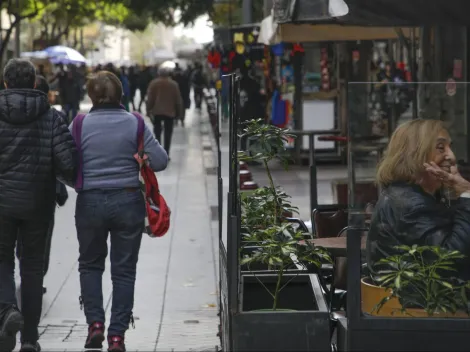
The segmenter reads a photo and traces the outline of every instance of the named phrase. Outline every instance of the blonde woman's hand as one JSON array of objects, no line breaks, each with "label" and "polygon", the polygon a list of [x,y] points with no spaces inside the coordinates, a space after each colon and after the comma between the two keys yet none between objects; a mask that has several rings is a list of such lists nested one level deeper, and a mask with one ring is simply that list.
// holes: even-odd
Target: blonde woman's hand
[{"label": "blonde woman's hand", "polygon": [[427,172],[436,178],[444,184],[453,189],[459,196],[465,192],[470,192],[470,183],[462,177],[458,170],[457,166],[450,166],[450,172],[443,169],[433,162],[429,163],[425,163],[424,166]]}]

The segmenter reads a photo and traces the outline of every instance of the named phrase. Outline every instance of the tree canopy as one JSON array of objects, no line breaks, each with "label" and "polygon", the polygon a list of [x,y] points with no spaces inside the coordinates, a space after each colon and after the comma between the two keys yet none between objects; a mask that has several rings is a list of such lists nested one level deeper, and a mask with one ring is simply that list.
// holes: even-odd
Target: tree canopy
[{"label": "tree canopy", "polygon": [[175,25],[175,11],[179,10],[181,14],[179,17],[178,23],[185,25],[192,23],[200,16],[211,12],[213,8],[214,0],[155,0],[151,1],[147,0],[105,0],[115,4],[122,4],[130,11],[127,17],[124,21],[125,26],[132,30],[143,30],[151,22],[161,22],[168,26]]},{"label": "tree canopy", "polygon": [[[212,21],[214,25],[221,26],[238,25],[242,24],[242,4],[243,0],[231,0],[230,2],[226,1],[224,2],[214,3],[212,7],[208,12]],[[263,18],[263,1],[259,0],[252,0],[252,22],[260,22]]]}]

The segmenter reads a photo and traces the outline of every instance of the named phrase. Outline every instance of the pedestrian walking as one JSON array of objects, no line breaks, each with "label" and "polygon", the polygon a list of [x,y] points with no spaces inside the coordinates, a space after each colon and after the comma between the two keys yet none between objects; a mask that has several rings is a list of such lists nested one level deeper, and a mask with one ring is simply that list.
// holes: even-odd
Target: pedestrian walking
[{"label": "pedestrian walking", "polygon": [[133,66],[129,67],[128,75],[129,79],[130,102],[133,110],[134,111],[136,111],[135,98],[136,91],[138,87],[138,70],[137,66]]},{"label": "pedestrian walking", "polygon": [[195,65],[195,69],[192,73],[191,80],[193,86],[195,103],[197,109],[201,109],[202,102],[203,98],[203,91],[206,86],[207,86],[207,82],[205,77],[203,71],[202,65],[200,63],[196,63]]},{"label": "pedestrian walking", "polygon": [[[6,89],[0,92],[0,265],[0,351],[11,351],[15,348],[17,332],[21,330],[21,351],[40,351],[38,329],[42,308],[44,255],[50,222],[53,216],[55,204],[56,175],[69,182],[73,182],[76,176],[77,155],[75,146],[66,124],[57,112],[50,108],[47,96],[35,88],[36,76],[34,65],[30,62],[22,59],[11,59],[4,68],[4,83]],[[15,245],[19,237],[22,254],[20,259],[21,291],[21,313],[17,307],[14,273],[15,261]]]},{"label": "pedestrian walking", "polygon": [[[55,206],[54,208],[54,214],[50,222],[47,234],[45,251],[44,256],[44,269],[43,274],[45,278],[49,268],[52,239],[55,220]],[[68,198],[68,192],[65,185],[61,182],[57,180],[56,183],[56,204],[59,206],[64,206]],[[49,85],[46,79],[42,76],[38,75],[36,78],[36,89],[42,92],[48,96],[49,92]],[[20,261],[22,256],[22,251],[20,236],[22,234],[18,234],[17,245],[17,257]],[[62,116],[65,120],[65,116],[60,112],[57,112]],[[47,291],[45,287],[43,287],[43,294]],[[50,108],[55,110],[53,107]]]},{"label": "pedestrian walking", "polygon": [[148,89],[149,85],[152,80],[153,79],[152,74],[150,67],[146,66],[145,66],[141,72],[139,73],[138,80],[138,86],[140,93],[140,101],[138,107],[138,111],[142,113],[142,107],[145,102]]},{"label": "pedestrian walking", "polygon": [[63,93],[64,95],[62,98],[63,107],[63,111],[65,115],[68,122],[72,120],[77,114],[80,108],[80,104],[82,92],[82,85],[81,87],[82,80],[76,69],[75,65],[69,65],[67,72],[66,71],[65,85]]},{"label": "pedestrian walking", "polygon": [[126,108],[127,111],[130,111],[130,94],[131,96],[129,78],[125,67],[121,67],[120,70],[120,76],[119,76],[123,89],[123,93],[121,101],[122,105]]},{"label": "pedestrian walking", "polygon": [[159,77],[152,81],[149,86],[147,94],[147,113],[153,120],[155,137],[161,144],[162,124],[163,124],[164,141],[163,146],[169,156],[174,124],[175,119],[181,119],[185,110],[178,84],[170,78],[170,73],[167,69],[161,68],[159,71]]},{"label": "pedestrian walking", "polygon": [[[134,157],[138,150],[137,134],[138,122],[137,117],[127,111],[120,105],[123,92],[122,84],[117,76],[107,71],[101,71],[91,77],[87,84],[87,90],[93,106],[88,114],[72,123],[69,128],[74,132],[74,123],[81,121],[81,128],[77,127],[74,133],[80,133],[80,141],[77,145],[82,163],[79,167],[79,179],[83,181],[82,185],[75,185],[78,193],[75,216],[79,246],[79,265],[81,292],[81,299],[89,329],[84,348],[91,349],[101,349],[105,336],[105,312],[103,306],[102,277],[108,252],[107,238],[110,233],[111,247],[111,277],[113,286],[111,314],[111,318],[107,333],[108,339],[108,351],[125,351],[125,335],[131,321],[133,308],[137,261],[145,225],[145,203],[139,184],[139,166]],[[144,137],[144,146],[153,171],[161,171],[167,167],[168,157],[165,151],[155,139],[149,129],[145,126]]]},{"label": "pedestrian walking", "polygon": [[183,113],[180,120],[183,127],[184,127],[184,122],[186,113],[186,109],[189,109],[190,105],[190,83],[189,79],[181,68],[177,62],[174,69],[172,77],[178,85],[180,91],[184,106]]}]

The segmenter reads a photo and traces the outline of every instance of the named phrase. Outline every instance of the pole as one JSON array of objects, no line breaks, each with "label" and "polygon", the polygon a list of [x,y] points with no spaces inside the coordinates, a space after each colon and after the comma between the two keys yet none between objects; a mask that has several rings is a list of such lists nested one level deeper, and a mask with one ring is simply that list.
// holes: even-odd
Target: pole
[{"label": "pole", "polygon": [[273,7],[273,0],[263,0],[263,9],[264,17],[266,17],[270,15]]},{"label": "pole", "polygon": [[[20,57],[21,52],[20,39],[20,34],[21,20],[18,20],[15,30],[15,45],[16,57]],[[19,15],[19,9],[20,7],[19,0],[16,0],[16,6],[18,13],[18,17]]]},{"label": "pole", "polygon": [[310,213],[317,208],[318,204],[317,183],[317,172],[316,165],[315,148],[315,144],[314,133],[311,133],[308,135],[309,139],[309,154],[310,188]]},{"label": "pole", "polygon": [[417,120],[418,116],[418,87],[416,67],[416,37],[415,28],[411,28],[411,61],[410,66],[413,85],[412,96],[413,101],[412,102],[412,118]]},{"label": "pole", "polygon": [[242,5],[242,23],[245,24],[251,24],[252,22],[252,0],[243,0]]}]

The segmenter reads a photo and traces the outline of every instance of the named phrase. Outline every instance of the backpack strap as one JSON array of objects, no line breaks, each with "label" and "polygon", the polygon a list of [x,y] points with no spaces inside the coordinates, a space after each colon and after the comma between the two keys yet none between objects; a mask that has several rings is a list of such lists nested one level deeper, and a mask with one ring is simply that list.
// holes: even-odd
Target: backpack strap
[{"label": "backpack strap", "polygon": [[83,121],[87,114],[79,114],[73,119],[72,132],[72,136],[75,142],[78,154],[78,163],[77,178],[75,186],[75,190],[79,190],[83,188],[83,156],[81,147],[81,143],[82,131]]}]

